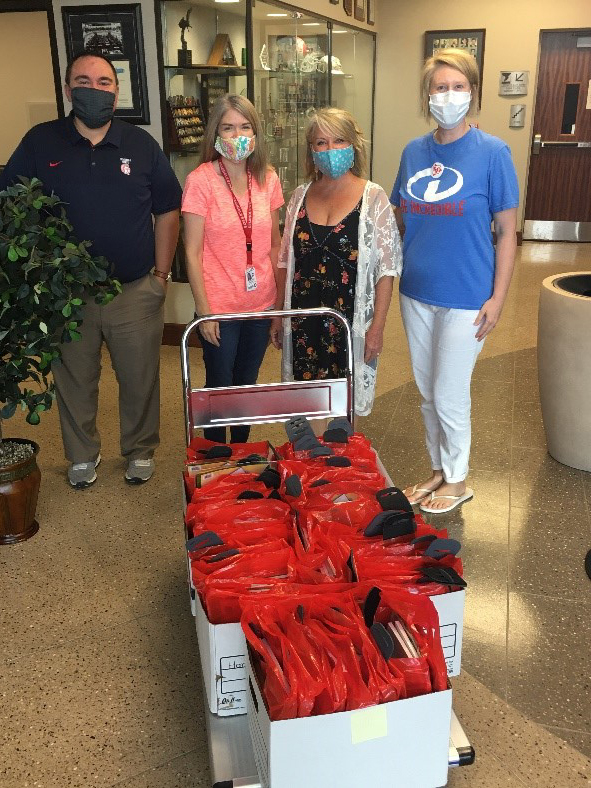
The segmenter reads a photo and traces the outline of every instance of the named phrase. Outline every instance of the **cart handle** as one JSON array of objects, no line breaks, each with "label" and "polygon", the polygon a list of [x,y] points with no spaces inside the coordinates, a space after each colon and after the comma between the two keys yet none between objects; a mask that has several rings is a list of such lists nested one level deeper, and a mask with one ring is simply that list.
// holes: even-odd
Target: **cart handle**
[{"label": "cart handle", "polygon": [[186,326],[181,339],[181,359],[185,422],[187,434],[187,446],[191,438],[191,416],[190,411],[191,387],[188,340],[191,334],[203,322],[218,322],[240,320],[304,317],[331,317],[341,323],[345,330],[347,351],[347,380],[349,392],[348,401],[348,416],[350,423],[354,422],[354,365],[352,343],[352,332],[348,321],[342,314],[335,310],[327,308],[312,308],[308,309],[270,310],[252,312],[212,314],[197,317]]}]

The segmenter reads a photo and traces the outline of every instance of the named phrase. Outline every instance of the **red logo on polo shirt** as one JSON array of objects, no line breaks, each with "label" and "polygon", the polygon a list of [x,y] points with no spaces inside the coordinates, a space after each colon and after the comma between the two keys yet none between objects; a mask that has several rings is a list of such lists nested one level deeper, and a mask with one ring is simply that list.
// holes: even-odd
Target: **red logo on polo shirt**
[{"label": "red logo on polo shirt", "polygon": [[122,158],[120,159],[121,163],[121,169],[122,173],[126,175],[130,175],[131,173],[131,166],[130,168],[131,159],[127,158]]},{"label": "red logo on polo shirt", "polygon": [[51,167],[55,167],[64,162],[61,161],[60,159],[60,161],[52,162],[50,160],[49,165]]}]

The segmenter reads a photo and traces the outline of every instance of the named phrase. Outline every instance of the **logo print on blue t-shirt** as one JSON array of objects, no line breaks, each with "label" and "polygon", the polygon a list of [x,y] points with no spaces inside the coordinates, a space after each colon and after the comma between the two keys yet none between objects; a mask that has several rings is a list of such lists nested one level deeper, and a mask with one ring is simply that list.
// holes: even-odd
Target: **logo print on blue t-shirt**
[{"label": "logo print on blue t-shirt", "polygon": [[436,161],[431,167],[419,171],[409,178],[406,188],[409,195],[416,200],[423,202],[432,203],[446,199],[459,192],[463,184],[463,176],[458,170],[446,166]]}]

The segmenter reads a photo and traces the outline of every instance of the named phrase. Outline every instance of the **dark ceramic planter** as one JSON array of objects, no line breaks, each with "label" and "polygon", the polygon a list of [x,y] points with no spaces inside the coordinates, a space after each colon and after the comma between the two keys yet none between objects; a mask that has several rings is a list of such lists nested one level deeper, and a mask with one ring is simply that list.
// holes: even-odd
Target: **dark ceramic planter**
[{"label": "dark ceramic planter", "polygon": [[40,447],[34,442],[29,440],[16,438],[3,439],[15,443],[32,445],[35,453],[25,460],[10,465],[0,466],[0,545],[11,544],[16,544],[29,538],[37,532],[39,525],[35,519],[35,515],[41,476],[36,459]]}]

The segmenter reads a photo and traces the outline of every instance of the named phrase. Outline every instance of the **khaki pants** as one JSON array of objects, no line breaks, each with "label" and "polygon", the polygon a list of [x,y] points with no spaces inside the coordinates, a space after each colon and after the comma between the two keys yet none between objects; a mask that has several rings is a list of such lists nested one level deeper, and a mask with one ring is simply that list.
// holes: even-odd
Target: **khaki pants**
[{"label": "khaki pants", "polygon": [[91,298],[84,308],[80,341],[62,344],[62,362],[53,368],[65,455],[72,464],[96,460],[100,450],[100,438],[96,425],[98,402],[98,387],[101,369],[101,347],[104,339],[107,346],[119,386],[120,441],[121,453],[127,460],[151,458],[159,442],[159,365],[163,326],[163,304],[166,291],[151,273],[143,278],[123,285],[123,291],[108,306],[98,306]]}]

